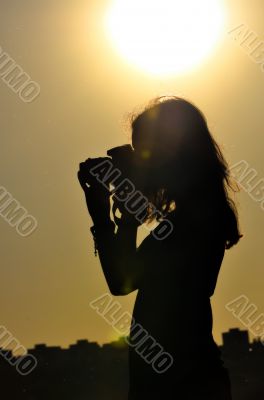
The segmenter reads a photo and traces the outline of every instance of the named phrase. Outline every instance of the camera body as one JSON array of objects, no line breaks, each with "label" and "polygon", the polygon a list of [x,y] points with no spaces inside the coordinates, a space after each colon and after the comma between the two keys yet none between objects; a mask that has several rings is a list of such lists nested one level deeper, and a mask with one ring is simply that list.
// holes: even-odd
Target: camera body
[{"label": "camera body", "polygon": [[[141,186],[140,181],[140,175],[138,167],[138,162],[133,149],[131,145],[127,144],[109,149],[107,152],[108,157],[90,158],[87,159],[86,162],[81,164],[81,168],[83,168],[88,185],[98,185],[98,180],[94,175],[94,171],[98,168],[104,163],[110,169],[106,173],[107,179],[107,183],[108,187],[110,184],[115,188],[121,180],[127,179],[131,181],[136,187]],[[119,175],[117,178],[117,173],[113,173],[113,169],[115,172],[119,171]]]},{"label": "camera body", "polygon": [[[136,175],[136,163],[134,150],[133,150],[131,145],[127,144],[128,145],[124,145],[112,148],[107,151],[107,155],[110,157],[114,168],[120,171],[121,175],[120,174],[120,179],[128,179],[135,184],[135,180],[137,180]],[[112,186],[116,186],[116,180],[111,182]]]}]

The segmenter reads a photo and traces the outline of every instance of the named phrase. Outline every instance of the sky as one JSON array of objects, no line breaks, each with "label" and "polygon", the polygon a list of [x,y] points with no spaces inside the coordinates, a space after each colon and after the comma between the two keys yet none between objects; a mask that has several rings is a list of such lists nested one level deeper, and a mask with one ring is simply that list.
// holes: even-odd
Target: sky
[{"label": "sky", "polygon": [[[1,99],[0,116],[1,124],[0,183],[37,221],[37,228],[30,236],[22,237],[4,219],[0,217],[1,255],[0,325],[4,326],[27,348],[39,343],[66,346],[82,338],[103,343],[116,339],[117,335],[111,327],[89,307],[90,301],[109,291],[98,260],[93,253],[93,242],[90,230],[92,222],[87,213],[83,194],[77,179],[78,163],[90,157],[104,156],[107,149],[130,142],[130,132],[127,123],[127,113],[137,110],[155,96],[170,94],[183,96],[192,101],[204,112],[213,135],[221,146],[230,166],[244,159],[256,171],[259,178],[264,178],[263,143],[263,130],[264,72],[232,38],[228,31],[243,23],[247,25],[260,36],[264,37],[262,0],[241,0],[225,1],[228,14],[227,30],[214,50],[205,61],[191,71],[175,76],[153,76],[130,63],[116,51],[103,29],[103,17],[112,0],[55,0],[13,0],[8,2],[0,0],[0,47],[12,57],[40,86],[40,95],[33,101],[27,104],[0,79],[0,93]],[[246,328],[224,306],[239,295],[245,295],[257,308],[259,315],[264,312],[263,277],[263,244],[264,210],[242,189],[237,198],[241,229],[244,236],[239,244],[226,252],[212,304],[214,315],[214,338],[221,344],[221,333],[233,327]],[[132,312],[136,291],[127,296],[118,298],[124,311]],[[148,232],[142,227],[139,231],[138,244]]]}]

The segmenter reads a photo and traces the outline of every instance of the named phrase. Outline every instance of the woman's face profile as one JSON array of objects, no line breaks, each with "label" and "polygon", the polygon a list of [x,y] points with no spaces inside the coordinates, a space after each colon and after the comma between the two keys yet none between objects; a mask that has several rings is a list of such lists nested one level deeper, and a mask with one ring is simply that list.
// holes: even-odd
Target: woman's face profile
[{"label": "woman's face profile", "polygon": [[136,165],[139,176],[141,175],[148,186],[154,189],[167,188],[172,188],[174,193],[185,192],[196,185],[200,178],[201,174],[206,177],[204,166],[209,155],[214,152],[213,145],[210,145],[210,134],[207,128],[206,121],[201,113],[196,107],[184,100],[176,100],[164,102],[142,112],[132,123],[132,145],[134,149]]}]

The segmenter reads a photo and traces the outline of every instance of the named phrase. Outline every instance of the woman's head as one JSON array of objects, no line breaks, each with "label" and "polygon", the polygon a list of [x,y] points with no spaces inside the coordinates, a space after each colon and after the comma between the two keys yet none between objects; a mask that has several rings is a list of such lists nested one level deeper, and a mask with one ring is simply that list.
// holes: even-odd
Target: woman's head
[{"label": "woman's head", "polygon": [[228,190],[232,190],[227,164],[219,147],[209,131],[205,117],[199,109],[187,100],[175,96],[165,97],[154,98],[141,113],[132,116],[131,120],[132,134],[132,144],[141,169],[145,179],[145,193],[156,209],[166,215],[174,204],[180,209],[187,209],[191,204],[204,205],[199,209],[227,218],[226,223],[226,247],[228,248],[237,243],[240,237],[238,230],[237,217],[235,205],[228,195]]}]

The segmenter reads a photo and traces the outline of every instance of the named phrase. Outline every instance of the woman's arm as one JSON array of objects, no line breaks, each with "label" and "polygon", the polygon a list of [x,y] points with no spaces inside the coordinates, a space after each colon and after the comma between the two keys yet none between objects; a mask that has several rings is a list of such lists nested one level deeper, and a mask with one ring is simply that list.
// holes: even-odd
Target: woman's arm
[{"label": "woman's arm", "polygon": [[137,251],[136,243],[137,231],[137,224],[129,223],[121,217],[120,224],[115,234],[114,227],[111,223],[110,217],[107,225],[94,225],[95,235],[100,262],[107,282],[110,290],[113,295],[125,295],[137,289],[139,285],[141,272],[143,271],[142,261]]},{"label": "woman's arm", "polygon": [[141,258],[137,251],[136,243],[138,222],[133,217],[123,212],[118,227],[116,234],[115,231],[115,225],[110,216],[110,191],[103,186],[98,184],[88,187],[86,184],[86,175],[81,170],[78,174],[78,177],[85,194],[87,207],[94,224],[91,229],[93,233],[96,243],[101,265],[109,288],[112,294],[117,295],[125,295],[137,289],[139,283],[140,275],[143,269]]}]

